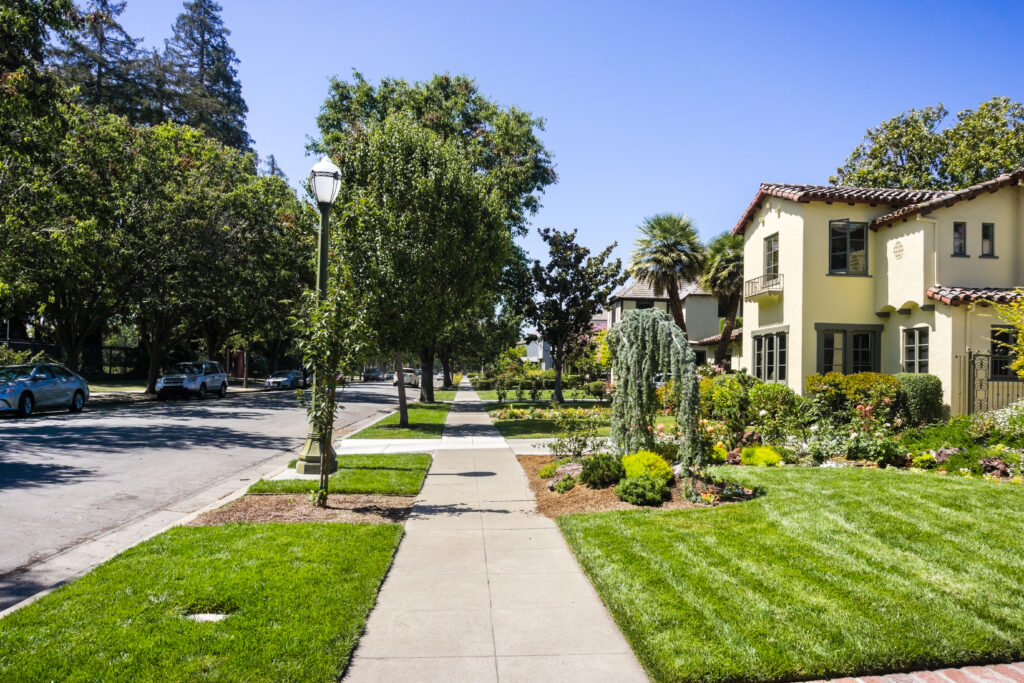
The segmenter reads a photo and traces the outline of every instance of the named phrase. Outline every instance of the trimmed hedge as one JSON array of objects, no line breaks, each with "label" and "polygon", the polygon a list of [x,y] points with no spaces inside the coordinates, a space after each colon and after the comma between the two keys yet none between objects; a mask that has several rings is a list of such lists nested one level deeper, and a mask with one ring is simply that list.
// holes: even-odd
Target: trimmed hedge
[{"label": "trimmed hedge", "polygon": [[907,421],[912,425],[916,426],[936,421],[941,417],[943,402],[943,391],[940,379],[936,376],[928,374],[900,373],[895,376],[900,384],[904,398],[903,404]]}]

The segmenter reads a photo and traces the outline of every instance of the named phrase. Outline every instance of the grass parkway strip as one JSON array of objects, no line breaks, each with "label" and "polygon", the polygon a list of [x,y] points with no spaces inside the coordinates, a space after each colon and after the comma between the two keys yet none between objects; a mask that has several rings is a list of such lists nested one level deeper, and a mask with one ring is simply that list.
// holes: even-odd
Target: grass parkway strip
[{"label": "grass parkway strip", "polygon": [[[285,681],[335,681],[345,669],[403,532],[401,525],[299,524],[237,524],[209,527],[176,527],[123,553],[83,577],[0,620],[0,680],[9,681]],[[199,613],[228,614],[222,621],[197,623],[186,616]]]},{"label": "grass parkway strip", "polygon": [[766,490],[763,498],[714,508],[659,512],[632,511],[569,515],[558,518],[559,526],[652,679],[656,681],[780,681],[865,675],[1021,660],[1024,651],[1024,493],[1017,486],[891,470],[732,467],[727,470],[728,478]]},{"label": "grass parkway strip", "polygon": [[423,404],[416,402],[408,406],[409,427],[399,427],[399,416],[397,412],[354,434],[352,438],[363,439],[394,439],[441,438],[445,423],[451,404],[447,403]]},{"label": "grass parkway strip", "polygon": [[[329,494],[372,494],[406,496],[414,496],[420,491],[432,458],[427,454],[390,454],[386,455],[338,455],[338,471],[330,476]],[[249,488],[249,493],[302,493],[316,491],[319,482],[315,479],[281,479],[267,480],[261,479]]]}]

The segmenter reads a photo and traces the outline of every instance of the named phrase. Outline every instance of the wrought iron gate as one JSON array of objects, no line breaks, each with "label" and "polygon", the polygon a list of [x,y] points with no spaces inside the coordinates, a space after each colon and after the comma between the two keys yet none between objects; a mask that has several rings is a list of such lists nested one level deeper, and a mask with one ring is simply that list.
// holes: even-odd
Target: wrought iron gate
[{"label": "wrought iron gate", "polygon": [[960,372],[961,384],[958,412],[966,414],[976,414],[998,409],[1019,401],[1024,400],[1024,384],[1013,370],[1008,367],[1013,358],[1009,356],[971,352],[955,357]]}]

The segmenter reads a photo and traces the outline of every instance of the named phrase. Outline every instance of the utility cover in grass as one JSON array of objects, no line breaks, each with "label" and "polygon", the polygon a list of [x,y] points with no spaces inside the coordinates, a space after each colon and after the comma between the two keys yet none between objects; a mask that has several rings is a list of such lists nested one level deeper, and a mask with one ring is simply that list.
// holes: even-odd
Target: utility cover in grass
[{"label": "utility cover in grass", "polygon": [[[0,620],[0,681],[335,681],[341,675],[357,642],[403,531],[399,525],[299,524],[236,524],[214,527],[177,527],[125,552],[75,582]],[[225,619],[198,623],[187,617],[200,614],[227,614]]]}]

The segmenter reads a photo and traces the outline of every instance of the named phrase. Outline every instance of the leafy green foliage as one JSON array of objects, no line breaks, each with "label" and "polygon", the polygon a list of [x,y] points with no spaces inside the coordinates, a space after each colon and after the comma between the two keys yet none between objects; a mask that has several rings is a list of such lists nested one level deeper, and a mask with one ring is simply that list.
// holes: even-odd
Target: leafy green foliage
[{"label": "leafy green foliage", "polygon": [[598,419],[561,414],[555,420],[556,433],[555,438],[549,445],[550,452],[555,455],[568,457],[574,460],[582,458],[584,454],[598,450],[603,446],[604,439],[599,434],[602,425]]},{"label": "leafy green foliage", "polygon": [[644,474],[632,477],[628,476],[620,481],[614,490],[617,497],[626,502],[640,506],[660,506],[662,502],[670,497],[670,491],[664,480],[660,478]]},{"label": "leafy green foliage", "polygon": [[749,413],[751,423],[765,441],[777,441],[802,427],[804,399],[786,385],[771,383],[758,383],[749,388]]},{"label": "leafy green foliage", "polygon": [[773,466],[781,462],[782,458],[775,450],[768,446],[747,446],[741,452],[741,460],[744,465],[762,467],[769,466]]},{"label": "leafy green foliage", "polygon": [[719,367],[728,369],[730,361],[728,350],[736,323],[744,284],[743,263],[744,240],[741,235],[736,235],[726,232],[716,237],[710,244],[707,251],[707,260],[700,278],[701,287],[716,297],[725,304],[726,314],[720,335],[720,340],[715,348],[714,364]]},{"label": "leafy green foliage", "polygon": [[619,454],[654,448],[653,422],[658,405],[652,378],[656,372],[669,372],[673,377],[674,402],[678,407],[676,417],[680,458],[685,468],[703,463],[703,445],[697,434],[700,407],[695,368],[695,356],[682,331],[663,310],[649,309],[629,311],[608,335],[616,385],[612,403],[612,440]]},{"label": "leafy green foliage", "polygon": [[661,456],[651,451],[642,450],[635,453],[624,456],[622,460],[625,476],[631,478],[646,475],[660,480],[666,483],[671,482],[674,478],[672,470]]},{"label": "leafy green foliage", "polygon": [[538,476],[543,479],[548,479],[554,477],[556,472],[559,467],[572,461],[572,458],[559,458],[546,464],[539,469]]},{"label": "leafy green foliage", "polygon": [[554,491],[560,494],[565,493],[573,489],[576,484],[576,479],[572,476],[565,476],[554,484]]},{"label": "leafy green foliage", "polygon": [[580,482],[592,488],[606,488],[619,482],[626,475],[621,459],[611,453],[598,453],[591,457],[584,459],[582,464],[583,468],[579,478]]},{"label": "leafy green foliage", "polygon": [[692,220],[685,215],[661,214],[646,219],[639,227],[640,237],[636,240],[629,264],[629,272],[632,277],[651,286],[656,296],[668,294],[669,306],[675,324],[686,334],[687,330],[679,294],[679,280],[694,281],[698,279],[704,267],[706,257],[704,247],[700,242]]},{"label": "leafy green foliage", "polygon": [[904,398],[905,414],[910,425],[920,425],[935,421],[940,418],[943,404],[943,393],[941,381],[938,377],[930,374],[908,373],[900,373],[895,376],[899,383]]},{"label": "leafy green foliage", "polygon": [[942,104],[904,112],[868,130],[864,138],[830,180],[834,184],[862,186],[926,189],[959,189],[992,179],[1001,174],[1024,166],[1024,105],[1004,97],[993,97],[974,110],[966,109],[957,114],[955,123],[949,127],[944,124],[949,112]]},{"label": "leafy green foliage", "polygon": [[702,412],[707,418],[724,422],[733,434],[741,433],[746,425],[750,402],[748,389],[751,384],[747,378],[738,373],[716,375],[702,380],[700,386]]},{"label": "leafy green foliage", "polygon": [[592,257],[590,250],[576,242],[577,231],[562,232],[554,229],[540,229],[540,236],[548,246],[550,260],[542,267],[540,260],[535,260],[531,271],[534,291],[539,295],[527,304],[527,318],[536,327],[538,337],[550,345],[555,374],[554,397],[556,402],[563,402],[562,383],[562,369],[567,358],[581,354],[593,343],[591,321],[594,315],[605,306],[614,289],[627,279],[621,273],[621,260],[607,261],[615,245],[614,243]]}]

